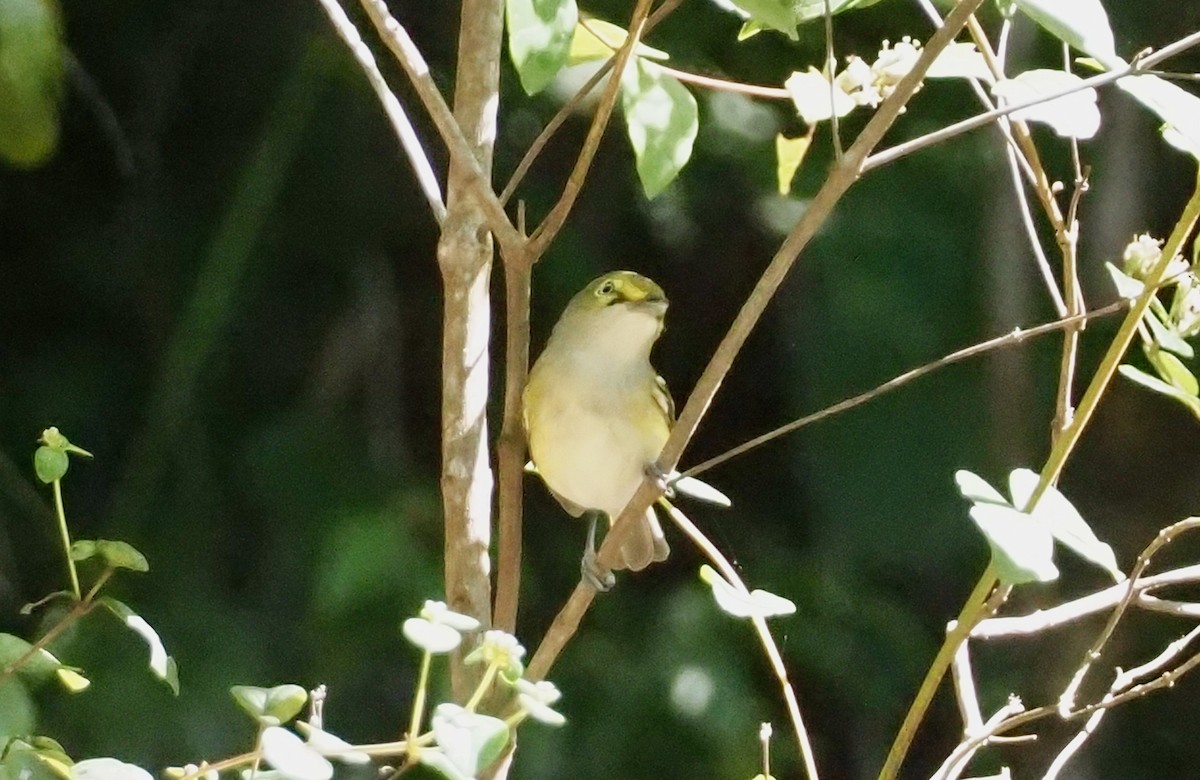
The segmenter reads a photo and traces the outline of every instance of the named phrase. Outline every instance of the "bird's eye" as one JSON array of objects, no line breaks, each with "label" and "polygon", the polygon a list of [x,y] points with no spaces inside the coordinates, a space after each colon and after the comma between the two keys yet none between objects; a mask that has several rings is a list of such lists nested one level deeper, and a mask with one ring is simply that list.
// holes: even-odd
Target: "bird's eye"
[{"label": "bird's eye", "polygon": [[611,281],[606,281],[599,287],[597,291],[599,295],[611,295],[615,290],[615,284]]}]

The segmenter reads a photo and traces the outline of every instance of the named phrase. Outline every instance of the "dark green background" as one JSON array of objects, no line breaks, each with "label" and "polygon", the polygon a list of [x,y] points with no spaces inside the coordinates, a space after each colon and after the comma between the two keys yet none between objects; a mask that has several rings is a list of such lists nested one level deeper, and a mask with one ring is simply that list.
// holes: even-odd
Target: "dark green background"
[{"label": "dark green background", "polygon": [[[438,466],[439,291],[433,222],[368,85],[314,2],[66,1],[66,42],[78,64],[68,75],[59,153],[39,171],[0,170],[0,628],[32,637],[40,627],[16,609],[66,582],[47,501],[30,468],[36,436],[52,423],[98,458],[72,466],[64,490],[75,536],[127,539],[151,559],[151,573],[121,577],[112,590],[150,619],[179,662],[183,694],[176,700],[144,671],[145,647],[98,616],[54,646],[95,680],[85,695],[40,691],[41,731],[59,738],[73,756],[114,755],[153,769],[242,751],[253,732],[226,692],[230,684],[328,684],[327,726],[354,742],[395,738],[405,724],[417,659],[397,628],[427,598],[441,596]],[[1039,468],[1047,452],[1060,340],[1052,337],[979,358],[764,447],[706,475],[734,499],[733,511],[695,507],[689,513],[741,567],[748,582],[794,599],[800,611],[775,625],[827,778],[872,777],[949,620],[986,564],[987,552],[954,488],[953,470],[966,467],[999,484],[1013,467]],[[1053,316],[1015,217],[999,136],[989,129],[921,153],[867,177],[852,190],[806,252],[751,338],[684,459],[684,466],[970,343]],[[695,575],[700,559],[676,538],[674,557],[599,599],[551,676],[564,691],[565,729],[523,728],[516,777],[748,777],[758,771],[757,723],[775,721],[777,775],[797,776],[795,752],[776,688],[747,627],[717,613]],[[659,280],[673,302],[656,361],[681,401],[782,236],[767,214],[798,214],[831,160],[825,128],[788,201],[774,195],[773,133],[801,131],[785,107],[702,94],[695,156],[679,181],[652,203],[641,196],[619,120],[614,123],[576,210],[534,278],[536,351],[568,296],[602,270],[630,267]],[[1118,380],[1065,473],[1062,487],[1127,566],[1158,529],[1200,506],[1197,422],[1181,407]],[[1191,187],[1195,164],[1162,144],[1153,118],[1112,89],[1103,91],[1104,129],[1084,150],[1094,185],[1084,201],[1081,263],[1090,306],[1113,297],[1103,267],[1135,232],[1168,233]],[[1194,729],[1200,688],[1191,680],[1110,716],[1074,765],[1078,777],[1165,777],[1200,760]],[[735,45],[736,18],[692,0],[650,37],[680,68],[770,85],[823,56],[819,29],[805,30],[797,44],[769,34]],[[520,637],[531,650],[575,582],[583,532],[530,480]],[[976,666],[988,710],[1015,691],[1031,706],[1053,700],[1099,623],[976,651]],[[1168,42],[1200,26],[1200,11],[1176,0],[1109,4],[1121,54]],[[837,19],[838,50],[872,60],[882,38],[928,37],[929,27],[908,4],[884,3]],[[527,99],[505,64],[496,175],[502,183],[556,103],[552,98]],[[452,3],[394,3],[394,10],[425,52],[441,85],[451,84],[456,21]],[[549,147],[519,192],[536,220],[554,200],[587,126],[577,117]],[[891,144],[974,111],[965,85],[929,83],[888,138]],[[925,777],[957,741],[957,714],[949,697],[939,700],[905,776]],[[1188,626],[1165,618],[1136,618],[1115,639],[1113,663],[1143,661]],[[1014,613],[1102,585],[1102,574],[1060,554],[1061,581],[1017,591]],[[976,774],[1006,762],[1037,773],[1068,731],[1048,729],[1043,744],[991,752]],[[670,689],[683,671],[711,679],[712,697],[698,713],[676,706]],[[397,67],[385,68],[442,171],[446,159]],[[1081,389],[1116,326],[1112,319],[1088,327],[1081,360]],[[1024,25],[1016,58],[1055,64],[1056,47]],[[1052,176],[1070,179],[1063,144],[1038,131]],[[584,10],[620,22],[628,4],[604,1]],[[846,139],[863,125],[857,114],[842,123]],[[1173,561],[1195,560],[1185,542]]]}]

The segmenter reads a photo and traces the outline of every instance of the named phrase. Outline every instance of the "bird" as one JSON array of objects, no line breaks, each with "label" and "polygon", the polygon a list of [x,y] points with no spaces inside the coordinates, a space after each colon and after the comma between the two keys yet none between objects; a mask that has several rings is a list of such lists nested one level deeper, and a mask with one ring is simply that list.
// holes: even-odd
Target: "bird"
[{"label": "bird", "polygon": [[[598,513],[608,517],[610,528],[656,462],[674,424],[674,406],[666,384],[649,362],[652,348],[663,331],[668,301],[660,285],[633,271],[613,271],[593,280],[571,299],[553,329],[546,345],[530,370],[523,394],[524,422],[532,465],[550,492],[571,516],[591,515],[587,543],[581,567],[585,579],[601,590],[611,587],[614,576],[596,565],[595,524]],[[620,547],[617,568],[637,571],[667,558],[670,549],[652,506],[637,522]]]}]

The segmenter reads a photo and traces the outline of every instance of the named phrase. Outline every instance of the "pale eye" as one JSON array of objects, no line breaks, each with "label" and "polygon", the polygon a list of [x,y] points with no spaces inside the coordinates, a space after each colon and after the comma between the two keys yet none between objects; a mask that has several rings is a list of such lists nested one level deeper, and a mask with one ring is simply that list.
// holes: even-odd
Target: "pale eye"
[{"label": "pale eye", "polygon": [[615,291],[615,287],[612,281],[606,281],[599,287],[597,291],[599,295],[611,295]]}]

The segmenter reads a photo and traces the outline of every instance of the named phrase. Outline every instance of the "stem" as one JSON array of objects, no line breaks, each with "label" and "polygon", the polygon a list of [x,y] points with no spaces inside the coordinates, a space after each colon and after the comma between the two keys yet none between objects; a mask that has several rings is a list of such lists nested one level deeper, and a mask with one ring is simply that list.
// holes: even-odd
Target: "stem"
[{"label": "stem", "polygon": [[406,741],[406,750],[410,758],[416,759],[416,741],[423,718],[432,656],[427,650],[423,655],[419,672],[418,683],[415,691],[409,729]]},{"label": "stem", "polygon": [[73,592],[77,601],[82,599],[82,595],[76,566],[71,554],[71,541],[66,521],[65,512],[61,488],[61,480],[55,479],[52,484],[56,512],[60,533],[68,568]]},{"label": "stem", "polygon": [[988,598],[996,582],[996,569],[990,562],[984,573],[968,598],[931,665],[905,717],[879,774],[879,780],[891,780],[895,778],[928,708],[948,668],[952,663],[960,644],[967,639],[972,628],[983,618]]},{"label": "stem", "polygon": [[493,663],[488,665],[474,693],[464,706],[464,709],[474,712],[477,707],[494,680],[499,668],[497,664]]}]

